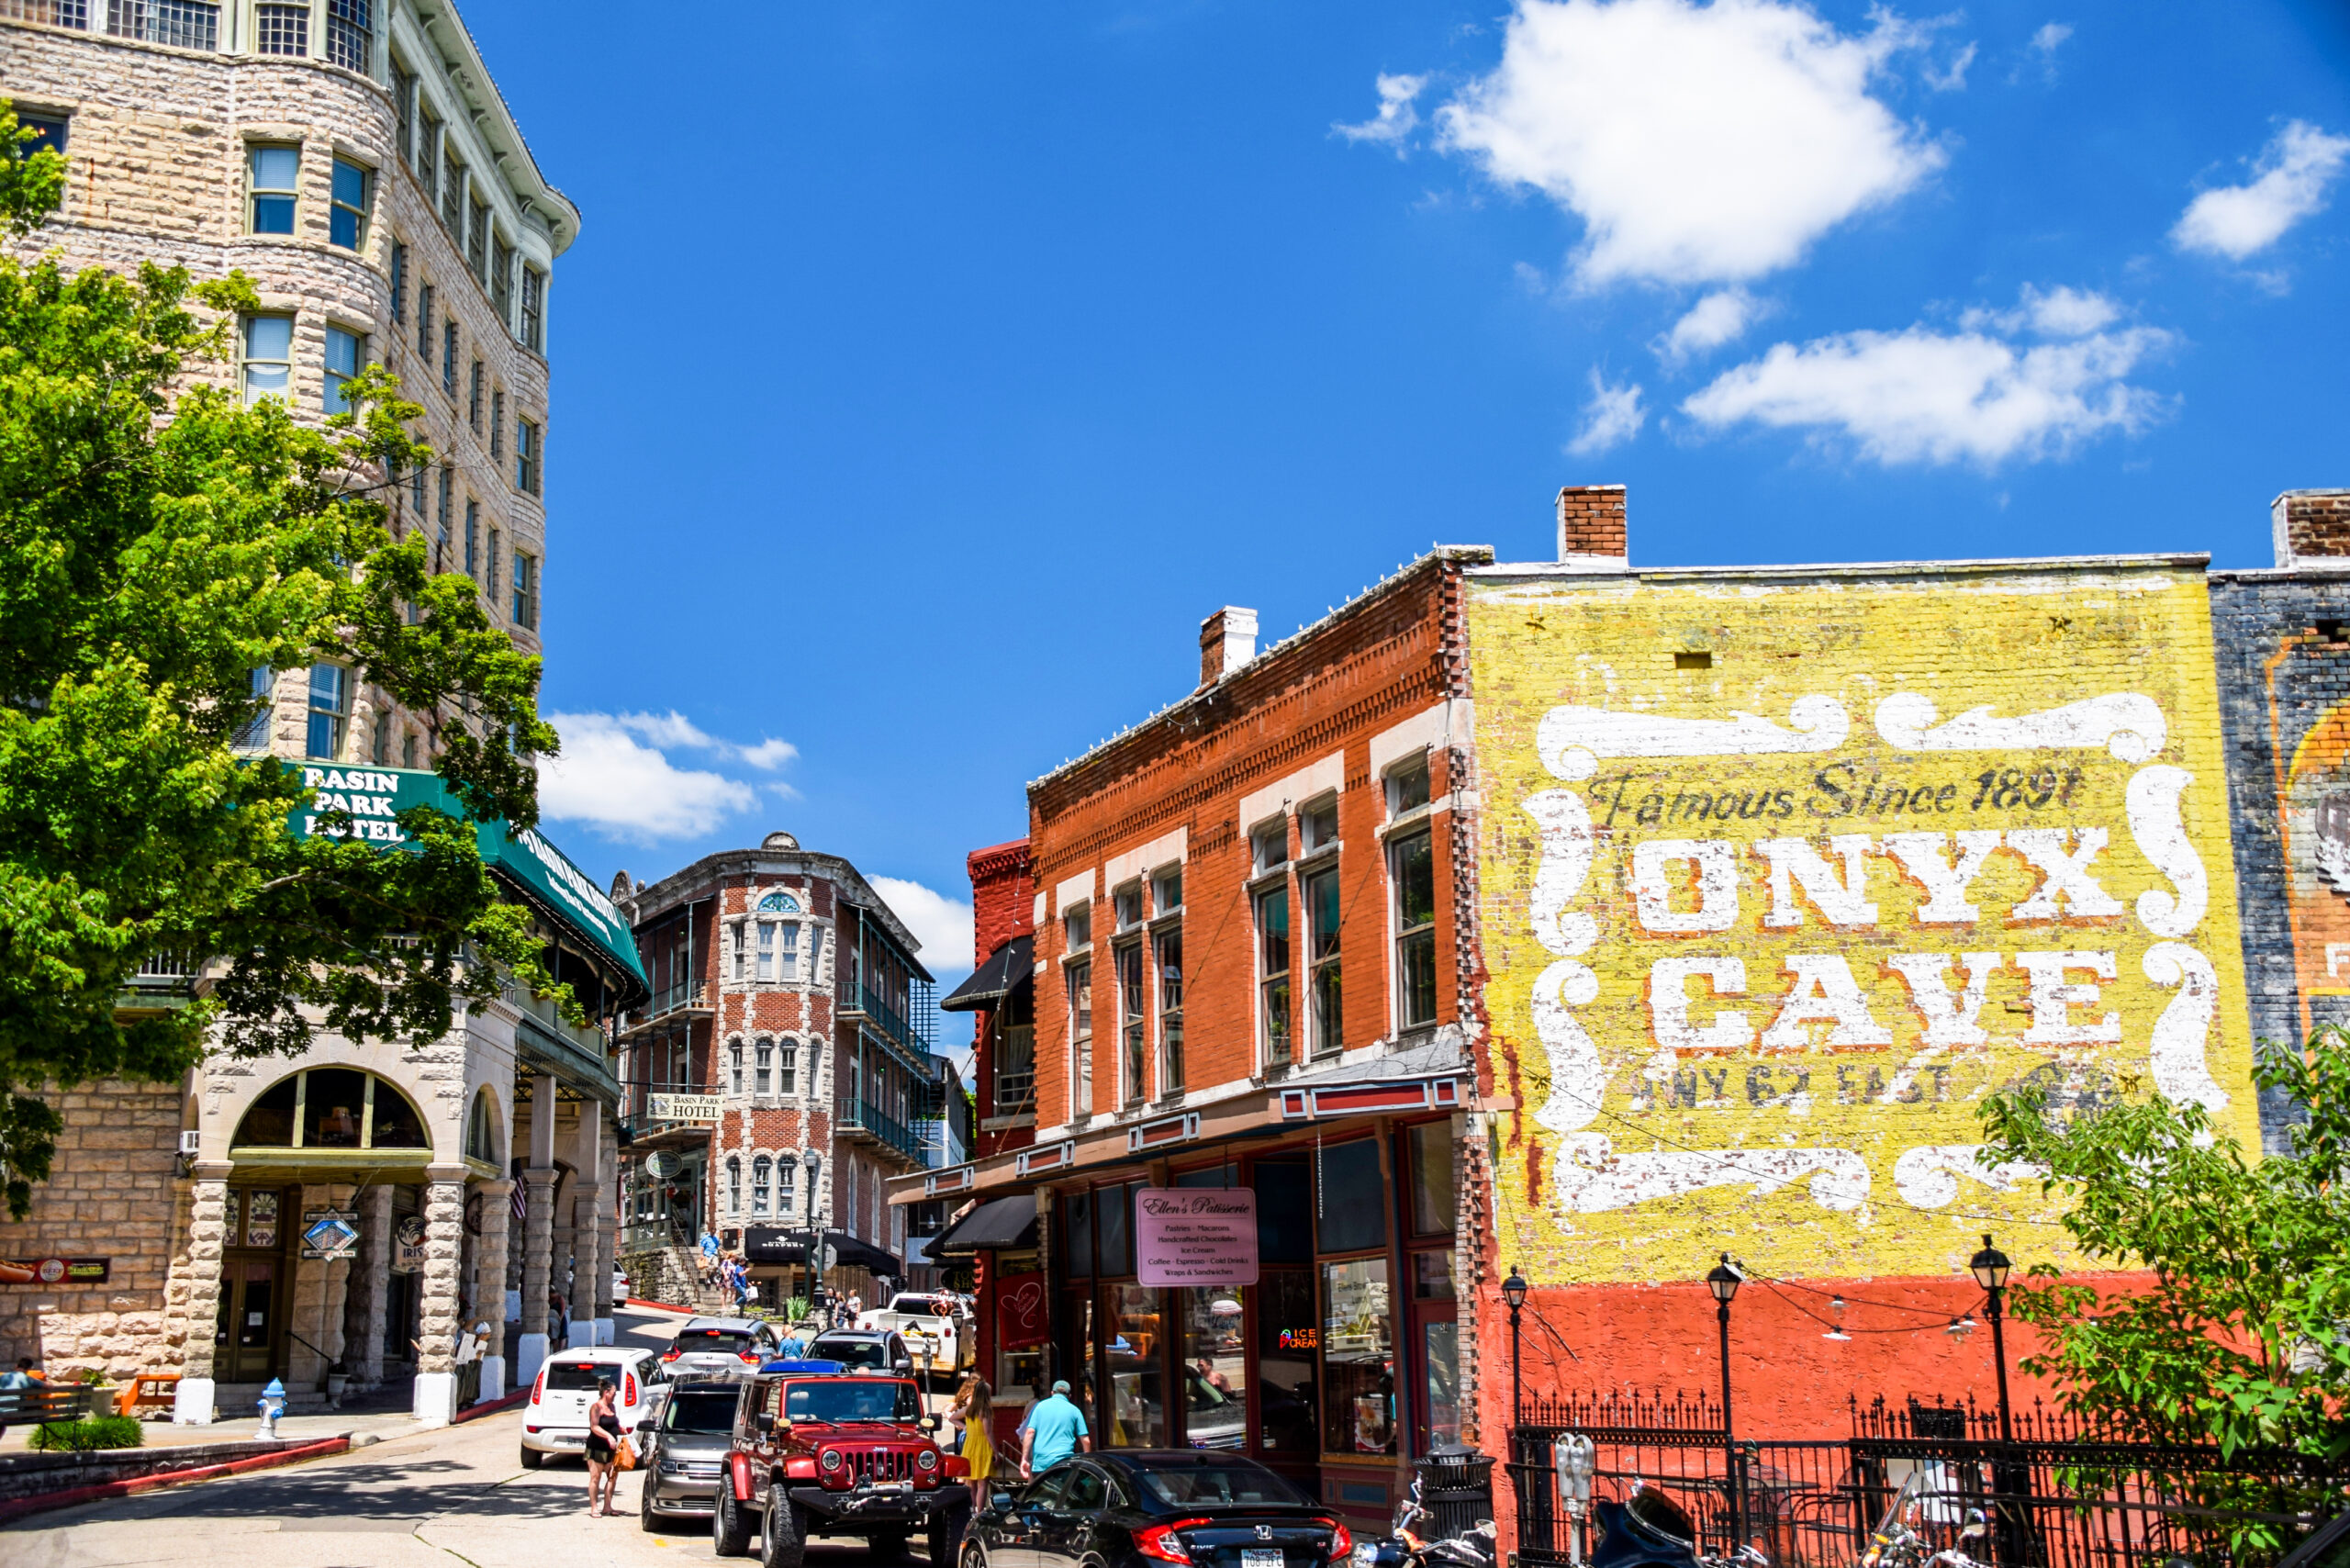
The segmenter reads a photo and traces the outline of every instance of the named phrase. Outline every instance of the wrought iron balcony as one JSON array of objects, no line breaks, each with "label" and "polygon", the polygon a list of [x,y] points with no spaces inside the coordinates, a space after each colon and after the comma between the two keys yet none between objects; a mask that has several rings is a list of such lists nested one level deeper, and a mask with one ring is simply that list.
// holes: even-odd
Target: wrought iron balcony
[{"label": "wrought iron balcony", "polygon": [[894,1150],[917,1167],[923,1163],[920,1141],[912,1128],[887,1114],[868,1100],[841,1101],[835,1111],[836,1131],[852,1136],[861,1135],[885,1148]]}]

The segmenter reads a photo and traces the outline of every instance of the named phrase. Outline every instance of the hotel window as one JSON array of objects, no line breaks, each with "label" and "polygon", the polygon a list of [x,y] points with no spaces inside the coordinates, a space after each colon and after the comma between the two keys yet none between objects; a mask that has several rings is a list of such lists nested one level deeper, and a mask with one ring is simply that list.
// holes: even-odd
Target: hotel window
[{"label": "hotel window", "polygon": [[444,319],[442,329],[442,379],[444,394],[453,398],[457,391],[457,368],[459,340],[459,328],[454,319]]},{"label": "hotel window", "polygon": [[246,318],[242,337],[241,372],[244,399],[249,405],[263,397],[286,398],[290,393],[293,318],[285,316],[254,316]]},{"label": "hotel window", "polygon": [[731,926],[732,979],[739,981],[745,978],[747,962],[747,935],[743,924],[739,922]]},{"label": "hotel window", "polygon": [[776,1092],[779,1095],[791,1095],[797,1092],[796,1083],[797,1050],[795,1042],[787,1039],[778,1044]]},{"label": "hotel window", "polygon": [[777,973],[778,980],[795,982],[799,977],[799,945],[800,928],[797,924],[784,923],[779,926]]},{"label": "hotel window", "polygon": [[485,596],[494,610],[499,598],[500,554],[500,537],[498,530],[492,528],[487,531],[484,588]]},{"label": "hotel window", "polygon": [[488,435],[489,455],[494,462],[503,459],[503,432],[505,415],[505,395],[502,388],[492,389],[490,400],[491,410]]},{"label": "hotel window", "polygon": [[419,736],[413,730],[403,734],[401,745],[401,767],[413,770],[418,766]]},{"label": "hotel window", "polygon": [[442,182],[441,217],[453,244],[462,245],[465,166],[452,149],[443,151],[444,178]]},{"label": "hotel window", "polygon": [[468,423],[476,433],[481,432],[484,404],[485,378],[485,364],[476,358],[471,363],[468,379],[467,415]]},{"label": "hotel window", "polygon": [[113,36],[129,38],[150,43],[204,51],[218,50],[219,6],[204,0],[108,0],[106,31]]},{"label": "hotel window", "polygon": [[1086,1115],[1091,1112],[1092,997],[1090,961],[1069,965],[1065,977],[1069,1006],[1071,1067],[1071,1117]]},{"label": "hotel window", "polygon": [[773,1046],[771,1040],[762,1037],[755,1044],[755,1059],[754,1093],[758,1096],[769,1096],[773,1092]]},{"label": "hotel window", "polygon": [[511,618],[515,624],[525,629],[536,629],[538,618],[537,565],[536,557],[518,551],[513,556],[512,609]]},{"label": "hotel window", "polygon": [[407,300],[409,250],[405,243],[395,241],[392,246],[390,262],[391,280],[390,318],[395,324],[403,325],[407,322]]},{"label": "hotel window", "polygon": [[371,761],[377,767],[389,767],[391,760],[391,745],[392,715],[387,708],[376,713],[373,732],[371,753]]},{"label": "hotel window", "polygon": [[328,0],[326,52],[330,62],[362,74],[369,73],[372,50],[372,7],[370,0]]},{"label": "hotel window", "polygon": [[299,147],[281,145],[253,145],[248,151],[248,231],[254,234],[293,234],[296,230],[296,209],[300,158]]},{"label": "hotel window", "polygon": [[524,345],[535,352],[543,352],[543,327],[544,284],[543,274],[526,264],[521,268],[521,304],[520,322],[520,335]]},{"label": "hotel window", "polygon": [[429,208],[432,207],[438,197],[441,186],[442,164],[442,122],[428,109],[420,106],[420,132],[414,166]]},{"label": "hotel window", "polygon": [[400,158],[413,169],[417,164],[416,130],[416,102],[419,79],[395,59],[390,66],[397,118],[396,129],[397,146]]},{"label": "hotel window", "polygon": [[268,750],[271,739],[275,672],[268,666],[257,666],[249,673],[249,700],[259,705],[258,711],[240,730],[232,745],[239,751],[260,752]]},{"label": "hotel window", "polygon": [[351,411],[352,406],[343,392],[344,384],[358,374],[364,354],[364,339],[359,335],[339,328],[328,327],[325,331],[324,373],[322,386],[322,408],[327,414],[334,414]]},{"label": "hotel window", "polygon": [[368,204],[372,177],[368,169],[339,157],[333,161],[330,220],[330,241],[336,246],[355,251],[363,248],[366,232]]},{"label": "hotel window", "polygon": [[1286,886],[1267,890],[1256,898],[1256,917],[1259,946],[1259,1025],[1265,1064],[1286,1064],[1292,1058],[1292,944],[1289,892]]},{"label": "hotel window", "polygon": [[775,1168],[776,1186],[776,1211],[778,1215],[788,1216],[793,1209],[796,1167],[795,1161],[788,1156],[778,1158]]},{"label": "hotel window", "polygon": [[433,312],[435,291],[431,284],[420,284],[419,289],[417,352],[424,357],[426,372],[430,372],[433,343]]},{"label": "hotel window", "polygon": [[516,431],[516,487],[523,492],[535,496],[541,493],[540,430],[533,421],[523,420],[518,421]]},{"label": "hotel window", "polygon": [[487,203],[476,199],[469,204],[470,224],[467,234],[465,254],[475,274],[487,287],[488,281],[487,251],[487,238],[489,224],[489,209]]},{"label": "hotel window", "polygon": [[19,156],[28,159],[43,149],[65,156],[71,121],[64,116],[29,113],[19,108],[18,126],[20,131],[29,130],[34,133],[29,140],[22,144]]},{"label": "hotel window", "polygon": [[761,980],[771,980],[774,977],[776,926],[774,922],[761,921],[757,923],[756,965],[755,977]]},{"label": "hotel window", "polygon": [[767,1157],[760,1156],[753,1162],[752,1211],[754,1215],[763,1216],[768,1214],[771,1192],[772,1162]]},{"label": "hotel window", "polygon": [[1336,1053],[1343,1047],[1342,995],[1339,946],[1340,891],[1337,867],[1331,866],[1303,879],[1301,890],[1306,926],[1308,975],[1311,999],[1310,1049],[1315,1057]]},{"label": "hotel window", "polygon": [[742,1170],[740,1157],[729,1157],[727,1163],[727,1209],[730,1214],[741,1213],[742,1194]]},{"label": "hotel window", "polygon": [[470,578],[478,579],[479,509],[477,501],[468,497],[465,504],[463,561],[464,574]]},{"label": "hotel window", "polygon": [[501,322],[510,333],[513,329],[513,275],[515,253],[512,248],[502,241],[493,238],[493,265],[491,282],[492,299]]},{"label": "hotel window", "polygon": [[308,6],[263,3],[255,7],[255,50],[262,54],[301,57],[308,55],[309,11]]},{"label": "hotel window", "polygon": [[1147,1096],[1147,1085],[1145,965],[1142,943],[1136,941],[1122,945],[1114,952],[1120,1009],[1122,1096],[1127,1104],[1138,1103]]},{"label": "hotel window", "polygon": [[453,470],[444,463],[439,468],[437,507],[439,537],[433,566],[435,573],[444,569],[442,559],[450,541],[453,512]]},{"label": "hotel window", "polygon": [[732,1093],[739,1098],[744,1092],[744,1051],[741,1043],[737,1041],[730,1045],[730,1086]]},{"label": "hotel window", "polygon": [[1433,1025],[1438,1015],[1435,938],[1435,883],[1431,832],[1423,831],[1400,839],[1387,846],[1393,902],[1397,1026],[1407,1030]]},{"label": "hotel window", "polygon": [[1185,1085],[1184,1071],[1182,933],[1180,925],[1156,935],[1155,943],[1158,987],[1158,1015],[1160,1044],[1160,1092],[1167,1094],[1181,1091]]},{"label": "hotel window", "polygon": [[341,666],[325,663],[311,666],[308,688],[308,720],[306,755],[312,758],[333,760],[341,756],[348,703],[348,673]]}]

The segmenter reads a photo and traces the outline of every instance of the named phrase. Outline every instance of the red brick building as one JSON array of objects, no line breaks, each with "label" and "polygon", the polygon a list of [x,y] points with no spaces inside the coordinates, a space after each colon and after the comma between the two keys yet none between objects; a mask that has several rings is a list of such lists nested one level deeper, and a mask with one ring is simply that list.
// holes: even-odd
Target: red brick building
[{"label": "red brick building", "polygon": [[704,1226],[747,1257],[763,1301],[775,1305],[806,1293],[806,1237],[821,1230],[839,1262],[826,1285],[875,1300],[877,1276],[907,1280],[905,1211],[885,1202],[885,1182],[923,1165],[921,1123],[936,1115],[942,1063],[931,1053],[932,978],[914,955],[920,944],[852,864],[772,833],[755,848],[714,854],[654,885],[615,887],[648,963],[653,1000],[621,1030],[626,1232],[623,1247],[645,1289],[690,1290],[688,1252]]}]

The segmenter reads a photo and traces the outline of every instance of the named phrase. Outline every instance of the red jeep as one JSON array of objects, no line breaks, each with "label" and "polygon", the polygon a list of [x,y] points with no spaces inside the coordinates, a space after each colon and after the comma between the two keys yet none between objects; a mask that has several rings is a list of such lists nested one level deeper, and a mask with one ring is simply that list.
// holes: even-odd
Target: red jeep
[{"label": "red jeep", "polygon": [[939,1419],[924,1412],[919,1387],[911,1378],[783,1372],[746,1379],[738,1398],[725,1484],[719,1488],[713,1518],[714,1550],[721,1556],[745,1556],[755,1535],[765,1568],[801,1568],[806,1543],[812,1537],[861,1537],[880,1562],[895,1561],[918,1531],[924,1534],[931,1568],[953,1568],[972,1504],[964,1459],[943,1451],[933,1439]]}]

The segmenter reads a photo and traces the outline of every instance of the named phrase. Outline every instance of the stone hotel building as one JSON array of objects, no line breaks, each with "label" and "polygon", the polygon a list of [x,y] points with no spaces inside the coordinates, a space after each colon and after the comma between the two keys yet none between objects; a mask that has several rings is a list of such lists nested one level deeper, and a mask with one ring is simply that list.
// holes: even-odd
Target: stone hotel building
[{"label": "stone hotel building", "polygon": [[[237,324],[235,363],[211,372],[317,419],[341,408],[343,381],[371,362],[387,365],[419,404],[434,463],[391,477],[394,530],[423,532],[438,569],[471,575],[494,622],[527,651],[538,651],[547,544],[543,500],[552,269],[579,231],[577,209],[544,178],[455,7],[410,0],[0,0],[0,91],[71,166],[62,211],[30,241],[74,263],[129,270],[149,260],[252,278],[263,308]],[[431,1421],[532,1375],[547,1345],[550,1293],[567,1303],[573,1339],[609,1332],[616,1085],[602,1026],[576,1029],[527,994],[510,993],[424,1047],[321,1038],[303,1058],[215,1062],[178,1085],[85,1085],[65,1093],[66,1141],[28,1222],[0,1226],[0,1258],[79,1260],[58,1282],[0,1285],[0,1354],[38,1354],[50,1368],[180,1372],[177,1419],[242,1414],[269,1378],[283,1378],[297,1406],[335,1388],[409,1377],[419,1417]],[[246,737],[251,748],[305,765],[319,790],[406,807],[436,790],[425,727],[337,665],[254,672],[274,708]],[[543,837],[485,826],[484,853],[555,945],[559,970],[601,1021],[640,1000],[644,983],[625,919]],[[169,1007],[204,980],[200,969],[158,961],[125,1007]],[[359,1232],[355,1253],[333,1245],[338,1221]]]}]

